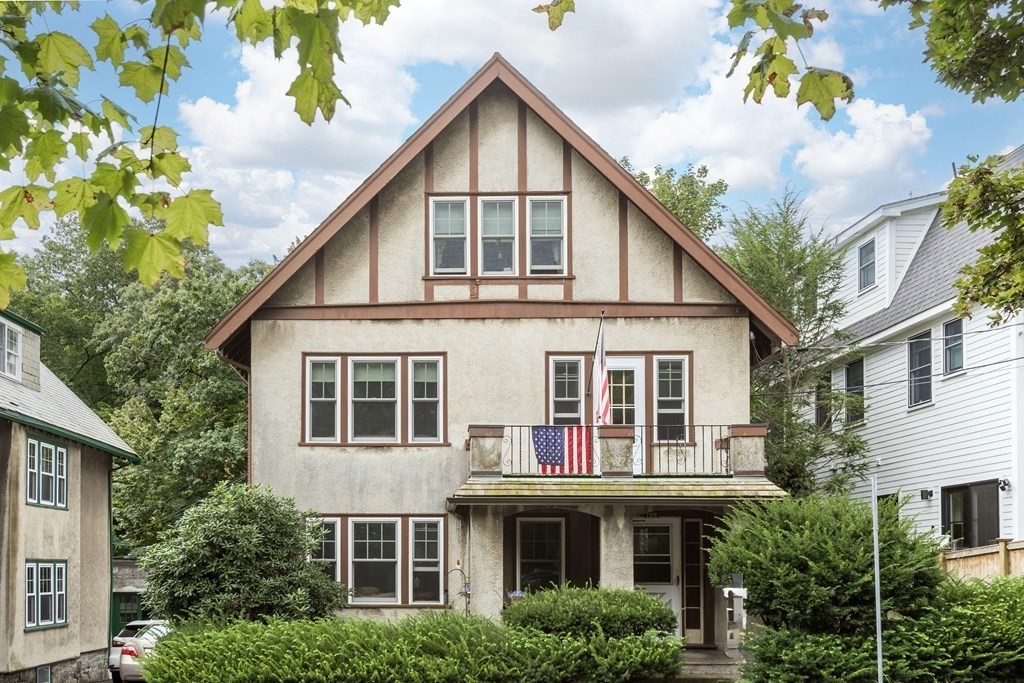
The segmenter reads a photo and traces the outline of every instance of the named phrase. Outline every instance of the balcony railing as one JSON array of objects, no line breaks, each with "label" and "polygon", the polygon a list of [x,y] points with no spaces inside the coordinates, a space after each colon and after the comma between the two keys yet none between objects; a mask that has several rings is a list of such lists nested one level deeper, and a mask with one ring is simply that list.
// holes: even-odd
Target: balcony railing
[{"label": "balcony railing", "polygon": [[468,442],[473,475],[594,477],[599,476],[627,477],[660,476],[702,477],[747,474],[763,474],[763,457],[764,427],[756,425],[625,426],[603,427],[564,427],[521,425],[470,426]]}]

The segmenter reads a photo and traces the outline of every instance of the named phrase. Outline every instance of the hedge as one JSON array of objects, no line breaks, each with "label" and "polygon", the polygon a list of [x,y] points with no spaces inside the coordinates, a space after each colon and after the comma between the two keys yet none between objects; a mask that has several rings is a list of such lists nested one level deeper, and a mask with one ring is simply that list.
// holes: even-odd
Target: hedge
[{"label": "hedge", "polygon": [[510,626],[534,628],[548,634],[585,635],[598,631],[611,639],[631,635],[641,635],[648,631],[673,632],[676,626],[676,616],[664,603],[654,597],[635,590],[560,587],[528,594],[506,606],[502,616],[503,623]]}]

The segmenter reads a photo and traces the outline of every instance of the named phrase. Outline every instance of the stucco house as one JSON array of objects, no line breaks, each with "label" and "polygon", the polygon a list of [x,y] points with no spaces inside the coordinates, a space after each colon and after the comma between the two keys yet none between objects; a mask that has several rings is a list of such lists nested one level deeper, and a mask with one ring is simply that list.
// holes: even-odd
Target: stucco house
[{"label": "stucco house", "polygon": [[107,678],[110,601],[111,472],[122,463],[139,462],[133,450],[40,361],[40,336],[45,330],[7,310],[0,312],[0,627],[0,683],[96,681]]},{"label": "stucco house", "polygon": [[[831,382],[835,389],[864,395],[864,414],[847,415],[849,424],[866,439],[870,456],[881,461],[877,467],[879,495],[901,494],[911,497],[905,511],[913,516],[919,529],[948,535],[951,549],[962,551],[995,544],[997,538],[1024,538],[1022,513],[1024,502],[1024,417],[1024,337],[1021,316],[993,328],[986,309],[977,307],[969,318],[960,318],[952,309],[959,269],[976,259],[978,249],[992,240],[989,231],[970,232],[965,224],[946,229],[940,223],[942,192],[885,204],[839,234],[836,246],[845,251],[841,296],[848,306],[843,326],[862,354],[832,371]],[[1006,155],[1002,167],[1024,165],[1024,146]],[[867,499],[871,493],[866,481],[854,493]]]},{"label": "stucco house", "polygon": [[[763,475],[763,427],[748,424],[750,359],[797,339],[795,329],[505,60],[496,54],[214,328],[205,341],[249,380],[250,479],[321,513],[328,533],[316,558],[330,576],[354,589],[350,605],[367,615],[391,616],[449,605],[496,617],[510,592],[564,582],[645,589],[663,596],[679,614],[678,627],[690,646],[727,646],[726,597],[707,579],[705,547],[713,523],[737,500],[782,495]],[[589,384],[601,316],[604,320],[612,426],[591,428],[594,396]]]}]

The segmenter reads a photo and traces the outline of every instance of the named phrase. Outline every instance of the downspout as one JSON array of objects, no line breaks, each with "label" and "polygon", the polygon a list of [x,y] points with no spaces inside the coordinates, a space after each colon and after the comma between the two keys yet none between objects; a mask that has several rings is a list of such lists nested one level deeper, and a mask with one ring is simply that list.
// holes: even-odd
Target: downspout
[{"label": "downspout", "polygon": [[108,601],[108,660],[111,644],[114,636],[113,629],[113,571],[114,549],[113,521],[112,504],[112,491],[113,473],[125,467],[129,466],[130,463],[121,465],[117,467],[111,467],[108,471],[108,566],[109,578]]}]

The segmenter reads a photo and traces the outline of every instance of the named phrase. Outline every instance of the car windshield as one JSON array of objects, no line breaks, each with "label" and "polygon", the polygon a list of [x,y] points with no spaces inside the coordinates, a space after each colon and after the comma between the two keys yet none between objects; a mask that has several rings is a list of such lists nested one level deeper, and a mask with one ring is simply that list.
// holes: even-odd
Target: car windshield
[{"label": "car windshield", "polygon": [[141,624],[129,624],[124,626],[121,630],[115,637],[120,639],[124,639],[133,637],[147,625]]},{"label": "car windshield", "polygon": [[167,633],[169,629],[166,624],[155,624],[145,627],[136,634],[135,638],[143,638],[150,641],[155,641]]}]

